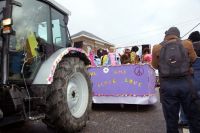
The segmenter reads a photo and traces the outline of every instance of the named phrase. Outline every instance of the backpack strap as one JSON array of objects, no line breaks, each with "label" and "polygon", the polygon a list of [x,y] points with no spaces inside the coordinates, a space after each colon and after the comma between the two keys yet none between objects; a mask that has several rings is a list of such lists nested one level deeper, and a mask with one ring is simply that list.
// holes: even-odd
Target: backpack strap
[{"label": "backpack strap", "polygon": [[[163,46],[169,43],[171,40],[167,40],[169,41],[163,41],[159,44]],[[183,41],[179,39],[179,38],[175,40],[177,41],[181,41],[181,42]]]},{"label": "backpack strap", "polygon": [[167,41],[163,41],[159,44],[163,46],[166,45]]}]

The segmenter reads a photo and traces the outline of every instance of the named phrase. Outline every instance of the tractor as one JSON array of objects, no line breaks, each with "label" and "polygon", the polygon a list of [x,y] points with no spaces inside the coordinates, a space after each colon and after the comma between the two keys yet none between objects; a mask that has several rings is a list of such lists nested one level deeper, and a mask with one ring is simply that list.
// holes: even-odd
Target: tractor
[{"label": "tractor", "polygon": [[1,49],[0,58],[0,110],[0,127],[3,127],[7,125],[24,122],[32,120],[40,120],[45,123],[48,127],[53,127],[58,132],[78,132],[85,126],[91,110],[92,98],[92,90],[90,77],[86,67],[91,64],[86,53],[81,49],[72,47],[72,43],[67,25],[70,13],[65,7],[53,0],[0,0],[0,51]]}]

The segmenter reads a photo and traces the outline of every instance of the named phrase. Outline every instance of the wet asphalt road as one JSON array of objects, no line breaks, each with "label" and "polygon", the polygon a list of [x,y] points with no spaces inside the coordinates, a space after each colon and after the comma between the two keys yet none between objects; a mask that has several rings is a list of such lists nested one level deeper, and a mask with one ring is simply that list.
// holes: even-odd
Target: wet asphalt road
[{"label": "wet asphalt road", "polygon": [[[87,126],[79,133],[165,133],[165,123],[164,118],[162,112],[162,108],[160,103],[159,101],[154,105],[143,106],[133,105],[124,105],[123,109],[120,105],[115,105],[111,104],[107,105],[96,105],[98,104],[93,105],[93,109],[90,115],[90,119],[87,123]],[[45,124],[44,124],[40,121],[32,121],[34,122],[29,122],[25,123],[22,127],[18,126],[15,126],[9,127],[3,131],[0,132],[2,133],[54,133],[54,131],[50,129],[47,128]]]}]

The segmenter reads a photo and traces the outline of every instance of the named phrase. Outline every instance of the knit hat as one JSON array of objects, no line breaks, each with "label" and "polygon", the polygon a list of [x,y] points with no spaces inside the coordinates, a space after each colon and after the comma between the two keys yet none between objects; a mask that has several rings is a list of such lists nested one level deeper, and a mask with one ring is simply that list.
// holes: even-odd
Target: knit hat
[{"label": "knit hat", "polygon": [[176,27],[172,27],[168,29],[165,33],[165,35],[174,35],[180,38],[180,32],[178,28]]}]

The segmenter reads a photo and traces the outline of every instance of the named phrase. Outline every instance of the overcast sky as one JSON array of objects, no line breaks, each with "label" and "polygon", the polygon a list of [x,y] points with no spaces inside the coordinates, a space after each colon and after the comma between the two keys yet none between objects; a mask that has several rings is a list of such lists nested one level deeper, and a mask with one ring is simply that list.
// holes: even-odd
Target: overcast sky
[{"label": "overcast sky", "polygon": [[[71,13],[68,26],[71,34],[72,35],[83,30],[87,31],[94,34],[99,37],[117,46],[129,46],[137,44],[155,44],[161,42],[163,39],[164,33],[169,27],[173,26],[177,26],[180,30],[182,36],[200,22],[200,0],[55,0],[59,3],[66,7]],[[200,30],[200,25],[194,30]],[[185,38],[189,37],[187,35]]]}]

